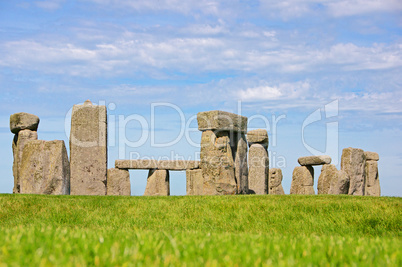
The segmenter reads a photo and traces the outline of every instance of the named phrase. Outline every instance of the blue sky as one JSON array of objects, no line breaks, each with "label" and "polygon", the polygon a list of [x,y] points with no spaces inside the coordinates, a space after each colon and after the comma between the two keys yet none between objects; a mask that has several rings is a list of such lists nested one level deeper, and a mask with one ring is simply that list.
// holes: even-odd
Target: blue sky
[{"label": "blue sky", "polygon": [[[337,139],[329,142],[334,163],[338,164],[342,149],[350,146],[378,152],[380,156],[379,169],[383,195],[401,196],[402,144],[402,2],[395,0],[340,0],[238,1],[192,0],[186,1],[170,0],[148,1],[91,0],[73,1],[54,0],[34,1],[12,1],[0,0],[0,158],[0,193],[11,193],[13,184],[11,143],[13,136],[9,130],[9,115],[18,112],[28,112],[40,116],[39,138],[44,140],[63,139],[68,144],[69,111],[73,105],[91,99],[95,104],[104,103],[109,107],[109,126],[109,145],[109,168],[119,156],[119,145],[127,159],[132,151],[141,157],[153,156],[158,157],[176,155],[194,159],[199,148],[184,138],[169,147],[154,147],[151,142],[151,128],[144,129],[138,121],[132,120],[122,127],[121,120],[131,115],[143,116],[150,128],[152,103],[169,103],[180,109],[186,121],[201,111],[220,109],[255,118],[250,122],[249,129],[267,127],[262,117],[269,121],[271,164],[277,167],[279,161],[285,161],[283,168],[285,193],[289,192],[292,172],[298,157],[312,154],[306,145],[322,153],[326,152],[328,133],[334,130],[327,125],[337,126]],[[157,105],[154,109],[155,125],[154,139],[156,143],[168,143],[180,135],[180,116],[175,108]],[[132,171],[131,175],[132,191],[138,195],[145,189],[146,171]],[[173,194],[185,194],[185,174],[180,172],[171,174],[171,189]],[[120,138],[124,130],[125,137],[134,142],[144,133],[148,140],[139,147],[126,147]],[[322,119],[309,124],[304,130],[304,144],[302,138],[302,123],[319,108]],[[324,107],[331,103],[336,104],[337,112],[330,118],[325,118]],[[193,143],[199,142],[200,133],[196,131],[191,133]],[[315,167],[316,182],[321,169]],[[195,121],[189,122],[188,127],[196,127]],[[274,131],[273,121],[280,118]]]}]

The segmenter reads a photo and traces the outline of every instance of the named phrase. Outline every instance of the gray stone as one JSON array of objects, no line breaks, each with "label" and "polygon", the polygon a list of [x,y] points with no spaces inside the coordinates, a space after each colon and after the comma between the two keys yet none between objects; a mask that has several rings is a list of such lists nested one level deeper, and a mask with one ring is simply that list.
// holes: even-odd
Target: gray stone
[{"label": "gray stone", "polygon": [[349,176],[344,171],[340,170],[338,170],[336,174],[336,178],[331,180],[330,190],[329,188],[328,194],[337,195],[344,194],[348,194],[349,189],[349,185],[350,181]]},{"label": "gray stone", "polygon": [[329,164],[331,163],[331,157],[326,155],[322,155],[324,156],[314,156],[300,157],[298,160],[299,164],[302,166],[309,166]]},{"label": "gray stone", "polygon": [[203,193],[203,181],[202,170],[200,169],[195,169],[193,170],[186,170],[186,189],[187,195],[202,195]]},{"label": "gray stone", "polygon": [[269,160],[268,153],[266,147],[260,144],[252,144],[249,150],[249,194],[257,194],[261,195],[264,194],[268,194],[268,188],[269,166]]},{"label": "gray stone", "polygon": [[255,143],[258,143],[263,145],[266,147],[268,147],[269,140],[268,139],[268,134],[266,130],[262,129],[256,129],[258,130],[253,130],[248,132],[247,135],[247,140],[250,146]]},{"label": "gray stone", "polygon": [[165,170],[160,170],[152,169],[154,170],[150,170],[148,175],[146,188],[145,191],[144,196],[169,196],[170,194],[169,179],[169,171]]},{"label": "gray stone", "polygon": [[112,168],[107,170],[107,195],[119,195],[130,196],[131,194],[131,188],[129,171],[128,170]]},{"label": "gray stone", "polygon": [[14,160],[13,164],[13,168],[14,184],[13,193],[20,193],[20,186],[19,169],[22,159],[23,150],[26,143],[31,140],[36,140],[38,139],[38,135],[36,131],[32,131],[27,129],[17,132],[19,133],[15,135],[12,145],[13,151],[13,156]]},{"label": "gray stone", "polygon": [[283,195],[285,194],[283,189],[282,184],[283,177],[281,169],[277,168],[273,168],[269,169],[269,177],[268,186],[269,190],[268,194],[273,195]]},{"label": "gray stone", "polygon": [[298,166],[300,167],[295,167],[292,177],[292,181],[291,185],[290,194],[311,195],[315,195],[313,184],[314,186],[314,170],[312,166]]},{"label": "gray stone", "polygon": [[242,116],[235,114],[227,112],[215,110],[217,111],[213,111],[201,112],[197,114],[198,128],[201,131],[211,130],[235,132],[239,132],[246,133],[247,131],[247,117]]},{"label": "gray stone", "polygon": [[365,170],[366,179],[365,190],[365,195],[370,196],[381,196],[381,192],[379,180],[378,166],[378,162],[375,160],[368,160],[370,161],[366,161]]},{"label": "gray stone", "polygon": [[375,161],[379,161],[379,154],[375,152],[373,152],[365,151],[364,154],[366,158],[367,161],[371,160]]},{"label": "gray stone", "polygon": [[338,176],[338,171],[335,165],[331,164],[326,164],[322,166],[321,173],[318,179],[317,192],[319,194],[329,194],[329,191],[332,183],[337,180]]},{"label": "gray stone", "polygon": [[198,169],[200,165],[200,161],[178,160],[164,160],[142,159],[136,160],[115,160],[115,167],[121,169],[149,169],[172,170],[178,170],[176,171],[191,169]]},{"label": "gray stone", "polygon": [[16,134],[21,130],[23,130],[27,129],[33,131],[37,131],[38,126],[39,122],[40,121],[38,116],[31,114],[22,112],[20,113],[16,113],[11,115],[10,118],[10,129],[12,133]]},{"label": "gray stone", "polygon": [[24,147],[22,156],[21,165],[19,170],[21,187],[20,188],[21,194],[40,194],[63,195],[68,195],[70,192],[70,173],[68,157],[64,141],[60,140],[49,141],[37,140],[30,140]]},{"label": "gray stone", "polygon": [[71,118],[70,148],[71,186],[71,195],[106,195],[107,165],[107,112],[105,106],[95,106],[88,100],[82,105],[74,105]]},{"label": "gray stone", "polygon": [[230,143],[230,132],[219,132],[217,133],[211,130],[202,131],[201,144],[201,150],[200,157],[201,161],[200,165],[202,172],[204,185],[203,186],[203,195],[232,195],[237,193],[237,185],[235,177],[235,164]]},{"label": "gray stone", "polygon": [[365,189],[365,158],[363,149],[349,148],[345,148],[342,153],[341,162],[341,170],[345,171],[347,175],[350,179],[350,185],[348,195],[356,195],[363,196]]},{"label": "gray stone", "polygon": [[234,151],[235,155],[235,178],[237,182],[237,186],[238,194],[248,194],[249,190],[248,174],[247,151],[248,148],[245,135],[243,134],[237,134],[233,142],[234,146],[232,146],[232,150]]}]

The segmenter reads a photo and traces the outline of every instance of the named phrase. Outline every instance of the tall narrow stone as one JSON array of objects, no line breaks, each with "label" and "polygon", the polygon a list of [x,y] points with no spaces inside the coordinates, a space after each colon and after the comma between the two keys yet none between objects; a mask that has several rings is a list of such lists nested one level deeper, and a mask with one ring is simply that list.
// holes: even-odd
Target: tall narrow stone
[{"label": "tall narrow stone", "polygon": [[336,195],[343,194],[348,194],[349,189],[350,179],[348,175],[344,171],[340,170],[338,170],[336,174],[336,175],[335,179],[332,179],[330,187],[328,194]]},{"label": "tall narrow stone", "polygon": [[200,169],[195,169],[191,170],[189,169],[187,170],[186,171],[186,191],[187,195],[202,195],[203,193],[203,181],[202,170]]},{"label": "tall narrow stone", "polygon": [[246,193],[248,184],[247,181],[247,148],[244,136],[247,130],[247,118],[232,113],[220,111],[210,111],[206,112],[201,112],[197,114],[198,128],[202,133],[201,143],[200,166],[202,170],[203,180],[203,194],[208,195],[221,195],[241,193]]},{"label": "tall narrow stone", "polygon": [[30,140],[24,147],[22,155],[21,165],[19,170],[21,187],[20,188],[22,194],[40,194],[63,195],[68,195],[70,192],[70,168],[66,148],[63,140],[48,141],[38,140]]},{"label": "tall narrow stone", "polygon": [[364,152],[362,149],[352,148],[351,147],[343,149],[341,160],[341,170],[345,171],[347,175],[350,179],[350,185],[348,195],[357,195],[361,196],[365,194],[365,164],[366,162]]},{"label": "tall narrow stone", "polygon": [[95,106],[88,100],[82,105],[74,105],[71,118],[70,148],[71,184],[71,195],[106,195],[107,165],[107,112],[105,106]]},{"label": "tall narrow stone", "polygon": [[14,184],[13,193],[20,193],[20,176],[19,171],[22,159],[22,156],[24,147],[28,141],[32,140],[36,140],[38,139],[38,135],[36,131],[28,130],[30,129],[26,129],[24,130],[20,130],[15,136],[12,144],[14,161],[13,164],[13,168]]},{"label": "tall narrow stone", "polygon": [[335,165],[331,164],[324,164],[321,169],[321,173],[318,179],[317,192],[319,194],[329,194],[330,187],[333,182],[333,180],[337,180],[338,172],[338,171]]},{"label": "tall narrow stone", "polygon": [[380,184],[379,182],[378,163],[379,157],[377,153],[373,152],[365,152],[366,159],[365,170],[366,181],[365,186],[365,195],[372,196],[380,196],[381,194]]},{"label": "tall narrow stone", "polygon": [[262,129],[258,129],[247,132],[247,137],[248,145],[250,146],[249,151],[249,175],[248,179],[249,185],[249,194],[268,194],[269,163],[269,159],[267,150],[269,141],[267,131]]},{"label": "tall narrow stone", "polygon": [[107,170],[107,195],[119,195],[130,196],[131,194],[131,188],[129,172],[127,169],[122,169],[112,168]]},{"label": "tall narrow stone", "polygon": [[295,167],[292,177],[292,181],[291,185],[290,194],[311,195],[315,195],[314,188],[314,170],[312,166],[298,166],[300,167]]},{"label": "tall narrow stone", "polygon": [[154,169],[150,170],[148,175],[146,188],[145,191],[144,196],[169,196],[170,194],[169,177],[169,171],[167,170],[159,170]]},{"label": "tall narrow stone", "polygon": [[282,184],[283,177],[281,169],[277,168],[273,168],[269,169],[269,179],[268,186],[269,190],[268,194],[275,195],[283,195],[285,194],[283,189]]}]

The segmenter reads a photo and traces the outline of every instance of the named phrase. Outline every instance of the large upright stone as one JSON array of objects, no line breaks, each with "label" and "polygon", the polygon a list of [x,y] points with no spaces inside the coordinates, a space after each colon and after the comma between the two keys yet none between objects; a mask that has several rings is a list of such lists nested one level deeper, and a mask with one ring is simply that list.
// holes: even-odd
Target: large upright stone
[{"label": "large upright stone", "polygon": [[344,194],[348,194],[349,188],[350,179],[346,172],[342,171],[343,170],[338,170],[336,174],[336,179],[332,179],[330,187],[328,194],[337,195]]},{"label": "large upright stone", "polygon": [[233,141],[232,150],[235,154],[235,177],[237,184],[237,188],[238,194],[248,194],[249,190],[248,173],[247,152],[248,148],[245,134],[238,133]]},{"label": "large upright stone", "polygon": [[351,147],[343,149],[341,160],[341,170],[345,171],[347,175],[350,179],[350,185],[348,195],[356,195],[363,196],[365,193],[365,161],[366,163],[364,152],[362,149],[352,148]]},{"label": "large upright stone", "polygon": [[381,196],[381,192],[379,180],[378,165],[377,159],[378,160],[379,158],[377,153],[377,157],[370,157],[370,159],[375,158],[372,160],[367,160],[365,166],[365,174],[366,178],[365,189],[365,195],[372,196]]},{"label": "large upright stone", "polygon": [[269,179],[268,186],[269,190],[268,194],[275,195],[283,195],[285,194],[283,189],[282,184],[283,177],[281,169],[277,168],[273,168],[269,169]]},{"label": "large upright stone", "polygon": [[206,130],[219,131],[236,132],[247,133],[247,117],[242,116],[235,114],[223,111],[215,110],[216,111],[199,112],[197,115],[198,129],[201,131],[208,131]]},{"label": "large upright stone", "polygon": [[230,132],[220,132],[216,133],[211,130],[202,131],[200,160],[201,160],[200,166],[202,170],[203,182],[203,195],[231,195],[237,193],[237,185],[235,177],[235,164],[231,146],[230,143]]},{"label": "large upright stone", "polygon": [[63,140],[48,141],[38,140],[30,140],[24,147],[22,156],[21,165],[19,170],[21,187],[20,188],[21,193],[26,194],[40,194],[63,195],[68,195],[70,192],[70,168],[66,148]]},{"label": "large upright stone", "polygon": [[20,113],[16,113],[11,115],[10,118],[10,129],[12,133],[17,134],[20,130],[24,130],[27,129],[33,131],[37,131],[38,125],[40,120],[38,116],[31,114],[22,112]]},{"label": "large upright stone", "polygon": [[74,105],[71,118],[70,148],[71,184],[71,195],[106,195],[107,165],[107,112],[105,106],[95,106],[88,100],[82,105]]},{"label": "large upright stone", "polygon": [[145,191],[144,196],[169,196],[170,194],[169,177],[169,171],[165,170],[159,170],[154,169],[150,170],[148,175],[146,188]]},{"label": "large upright stone", "polygon": [[322,166],[321,173],[318,179],[317,192],[319,194],[329,194],[330,187],[334,180],[337,180],[338,176],[338,171],[335,165],[331,164],[326,164]]},{"label": "large upright stone", "polygon": [[119,195],[130,196],[131,194],[131,188],[129,172],[128,170],[124,169],[110,168],[112,169],[108,169],[107,174],[107,195]]},{"label": "large upright stone", "polygon": [[249,194],[257,194],[261,195],[264,194],[268,194],[268,188],[269,166],[269,159],[267,149],[263,145],[259,144],[252,144],[249,150]]},{"label": "large upright stone", "polygon": [[290,194],[310,195],[314,195],[315,194],[314,189],[314,170],[312,166],[299,166],[294,169],[292,177],[292,181],[291,185]]},{"label": "large upright stone", "polygon": [[186,170],[186,194],[189,195],[202,195],[203,193],[203,181],[202,170],[200,169],[194,169],[192,170]]},{"label": "large upright stone", "polygon": [[19,171],[22,159],[22,156],[24,147],[28,141],[32,140],[36,140],[38,139],[38,135],[36,131],[33,131],[26,129],[18,132],[15,136],[12,144],[13,152],[13,156],[14,160],[13,164],[13,168],[14,184],[13,193],[20,193],[20,177]]}]

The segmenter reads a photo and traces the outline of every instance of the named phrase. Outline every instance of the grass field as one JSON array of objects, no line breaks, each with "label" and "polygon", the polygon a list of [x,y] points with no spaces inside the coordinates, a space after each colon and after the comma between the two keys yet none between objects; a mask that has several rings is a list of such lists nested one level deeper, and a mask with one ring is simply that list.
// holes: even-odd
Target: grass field
[{"label": "grass field", "polygon": [[87,266],[145,266],[149,265],[174,266],[316,266],[402,266],[402,198],[334,196],[194,196],[170,197],[52,196],[16,195],[0,195],[0,266]]}]

